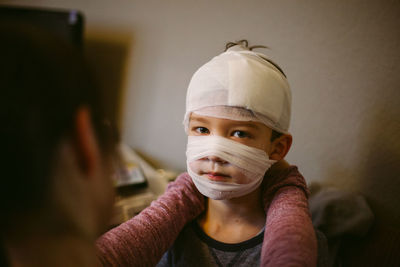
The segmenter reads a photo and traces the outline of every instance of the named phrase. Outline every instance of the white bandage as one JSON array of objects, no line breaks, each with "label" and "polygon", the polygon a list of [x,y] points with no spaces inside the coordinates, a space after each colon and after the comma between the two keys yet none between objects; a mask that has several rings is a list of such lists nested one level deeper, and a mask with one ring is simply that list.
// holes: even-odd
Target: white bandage
[{"label": "white bandage", "polygon": [[[188,141],[186,154],[187,158],[187,169],[195,184],[199,191],[204,195],[213,199],[228,199],[240,197],[250,193],[256,189],[261,183],[266,172],[276,160],[270,160],[266,152],[260,149],[252,147],[218,136],[189,136]],[[225,182],[213,181],[207,178],[207,172],[220,172],[229,175],[231,180],[236,181],[241,180],[241,183],[233,182]],[[218,157],[223,163],[214,162],[206,158],[213,156]],[[194,167],[197,163],[199,167]]]},{"label": "white bandage", "polygon": [[[287,133],[289,127],[291,108],[291,93],[289,85],[285,76],[272,64],[266,60],[266,56],[260,53],[250,51],[240,46],[236,46],[223,53],[215,57],[196,71],[191,80],[188,88],[186,102],[186,111],[184,121],[186,130],[189,122],[190,114],[208,107],[222,106],[229,107],[239,107],[251,111],[256,118],[269,127],[281,133]],[[236,117],[225,112],[224,117],[230,119],[236,120]],[[217,113],[213,112],[215,117],[222,117]]]}]

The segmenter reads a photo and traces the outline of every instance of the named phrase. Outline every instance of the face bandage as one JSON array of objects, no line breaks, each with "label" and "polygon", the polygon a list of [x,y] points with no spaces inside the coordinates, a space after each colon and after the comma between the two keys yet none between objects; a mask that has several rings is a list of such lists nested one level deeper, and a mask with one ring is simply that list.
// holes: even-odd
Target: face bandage
[{"label": "face bandage", "polygon": [[[287,133],[289,127],[291,108],[291,94],[289,85],[285,76],[271,63],[265,60],[266,56],[260,53],[250,51],[243,47],[238,45],[231,48],[227,51],[215,57],[196,71],[191,80],[188,88],[186,102],[186,111],[184,121],[185,128],[187,129],[191,112],[202,112],[205,108],[220,107],[238,107],[250,111],[255,118],[269,127],[281,133]],[[207,112],[215,117],[226,118],[241,121],[227,111],[222,115],[217,112]]]},{"label": "face bandage", "polygon": [[[270,160],[266,152],[262,150],[242,144],[220,136],[189,136],[188,141],[186,154],[187,158],[187,168],[188,172],[199,191],[204,195],[210,198],[218,200],[235,198],[243,196],[252,192],[261,184],[265,173],[276,160]],[[213,181],[208,178],[210,173],[217,173],[227,177],[225,181]],[[216,161],[215,157],[219,158]]]}]

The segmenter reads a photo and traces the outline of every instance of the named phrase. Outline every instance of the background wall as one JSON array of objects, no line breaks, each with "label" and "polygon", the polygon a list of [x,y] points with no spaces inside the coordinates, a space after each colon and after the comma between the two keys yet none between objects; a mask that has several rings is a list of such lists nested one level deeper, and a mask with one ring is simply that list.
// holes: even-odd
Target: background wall
[{"label": "background wall", "polygon": [[364,193],[379,218],[398,229],[400,224],[400,142],[399,138],[400,126],[400,6],[400,1],[344,0],[340,1],[244,0],[195,1],[191,0],[115,0],[27,1],[0,1],[5,4],[78,9],[86,15],[86,37],[87,51],[100,79],[112,98],[120,99],[120,109],[113,112],[119,115],[123,140],[143,154],[153,159],[157,166],[179,171],[185,169],[185,148],[186,138],[181,123],[184,114],[185,92],[191,76],[198,67],[223,50],[225,42],[245,38],[252,44],[267,44],[272,50],[263,51],[281,66],[287,74],[293,93],[293,116],[290,130],[294,137],[294,144],[287,158],[291,163],[299,165],[308,182],[316,181]]}]

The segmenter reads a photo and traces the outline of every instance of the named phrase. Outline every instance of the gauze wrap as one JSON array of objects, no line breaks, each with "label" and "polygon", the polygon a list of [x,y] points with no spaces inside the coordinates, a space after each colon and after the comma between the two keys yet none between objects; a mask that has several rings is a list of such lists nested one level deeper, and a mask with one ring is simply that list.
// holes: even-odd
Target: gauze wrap
[{"label": "gauze wrap", "polygon": [[[186,131],[191,113],[209,107],[222,106],[243,108],[252,112],[257,119],[269,127],[281,133],[287,133],[289,128],[291,108],[291,93],[289,85],[285,76],[272,64],[264,58],[268,58],[263,54],[251,51],[239,45],[229,49],[225,52],[215,57],[210,61],[198,69],[193,76],[188,87],[186,102],[186,111],[184,121]],[[235,116],[232,116],[228,113],[221,116],[215,112],[213,117],[220,117],[235,120]]]},{"label": "gauze wrap", "polygon": [[[265,173],[275,161],[269,159],[265,151],[239,143],[223,137],[217,136],[189,136],[188,141],[186,154],[187,158],[187,168],[188,172],[199,191],[204,195],[210,198],[218,200],[223,199],[229,199],[243,196],[253,191],[259,186],[263,179]],[[231,182],[223,182],[213,181],[193,171],[190,165],[193,161],[202,160],[210,156],[215,156],[227,162],[226,164],[230,164],[247,177],[248,182],[244,184],[240,184]]]}]

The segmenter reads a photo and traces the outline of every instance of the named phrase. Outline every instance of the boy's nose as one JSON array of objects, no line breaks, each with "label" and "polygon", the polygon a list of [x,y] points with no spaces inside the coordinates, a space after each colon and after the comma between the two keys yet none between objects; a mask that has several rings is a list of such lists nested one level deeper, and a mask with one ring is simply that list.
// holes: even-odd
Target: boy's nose
[{"label": "boy's nose", "polygon": [[216,156],[207,156],[206,159],[208,159],[208,160],[220,163],[226,163],[226,161]]}]

